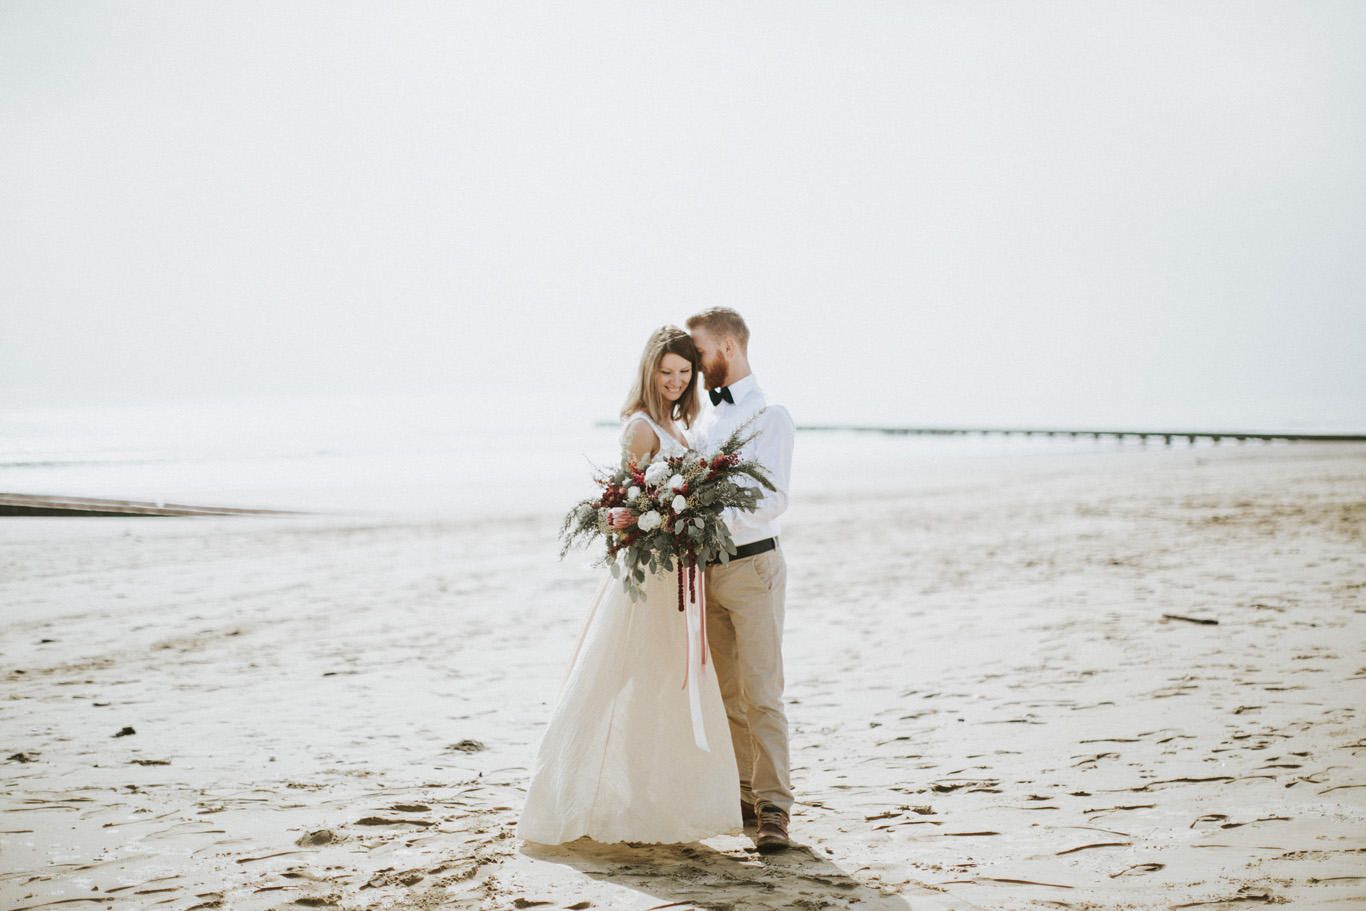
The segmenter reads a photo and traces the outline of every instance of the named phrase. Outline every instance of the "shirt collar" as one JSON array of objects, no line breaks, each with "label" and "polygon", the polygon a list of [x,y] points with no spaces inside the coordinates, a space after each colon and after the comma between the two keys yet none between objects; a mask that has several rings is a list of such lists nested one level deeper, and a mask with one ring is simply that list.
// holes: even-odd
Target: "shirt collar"
[{"label": "shirt collar", "polygon": [[754,374],[750,373],[744,378],[733,383],[728,386],[730,390],[734,404],[738,406],[745,397],[758,388],[757,381]]}]

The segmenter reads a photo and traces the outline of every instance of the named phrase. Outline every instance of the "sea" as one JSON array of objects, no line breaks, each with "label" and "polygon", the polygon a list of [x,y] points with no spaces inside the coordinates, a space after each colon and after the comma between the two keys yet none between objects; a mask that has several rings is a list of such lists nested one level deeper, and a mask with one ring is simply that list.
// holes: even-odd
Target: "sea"
[{"label": "sea", "polygon": [[[536,411],[482,410],[456,397],[351,395],[198,399],[170,403],[0,409],[0,492],[145,501],[163,504],[230,506],[345,514],[479,516],[562,512],[590,492],[593,469],[616,463],[619,428],[612,415],[553,408]],[[837,492],[852,479],[866,481],[880,472],[914,470],[918,462],[989,458],[1032,458],[1071,452],[1103,452],[1117,455],[1164,445],[1160,439],[983,434],[921,435],[828,427],[798,431],[792,478],[794,495]]]}]

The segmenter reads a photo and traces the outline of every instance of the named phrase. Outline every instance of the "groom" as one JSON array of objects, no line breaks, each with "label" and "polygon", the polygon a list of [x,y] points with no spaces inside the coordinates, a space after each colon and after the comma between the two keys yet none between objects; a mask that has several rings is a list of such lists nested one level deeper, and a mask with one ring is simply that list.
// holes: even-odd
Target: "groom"
[{"label": "groom", "polygon": [[707,635],[727,713],[740,778],[741,810],[746,823],[757,821],[756,847],[765,854],[789,847],[788,824],[793,798],[790,786],[788,732],[782,697],[784,683],[782,655],[786,566],[778,540],[777,519],[787,507],[795,426],[785,407],[768,404],[747,361],[748,328],[738,312],[720,306],[699,313],[687,320],[714,407],[712,423],[705,428],[705,445],[714,449],[745,421],[763,411],[749,429],[758,433],[744,448],[743,455],[763,465],[777,490],[764,492],[755,512],[730,509],[721,514],[738,549],[727,565],[713,564],[706,569]]}]

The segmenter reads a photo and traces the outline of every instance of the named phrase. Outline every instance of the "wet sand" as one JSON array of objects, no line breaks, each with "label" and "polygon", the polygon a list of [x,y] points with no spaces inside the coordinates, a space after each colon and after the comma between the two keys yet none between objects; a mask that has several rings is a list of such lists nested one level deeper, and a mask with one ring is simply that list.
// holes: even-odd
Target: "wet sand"
[{"label": "wet sand", "polygon": [[792,852],[761,857],[746,836],[676,847],[524,846],[512,834],[530,763],[571,642],[598,576],[584,558],[555,561],[558,517],[362,520],[333,517],[0,520],[0,665],[6,698],[0,704],[0,908],[603,908],[1218,909],[1286,902],[1301,908],[1366,907],[1366,538],[1366,446],[1298,444],[914,462],[797,491],[783,537],[790,569],[787,661],[796,791]]}]

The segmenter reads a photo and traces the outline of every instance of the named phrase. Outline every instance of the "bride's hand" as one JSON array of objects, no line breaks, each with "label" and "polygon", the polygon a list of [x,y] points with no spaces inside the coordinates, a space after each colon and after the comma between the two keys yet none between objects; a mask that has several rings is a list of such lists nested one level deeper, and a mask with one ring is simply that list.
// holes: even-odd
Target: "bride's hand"
[{"label": "bride's hand", "polygon": [[610,509],[608,523],[610,527],[620,530],[631,526],[636,520],[636,514],[632,509],[621,507]]}]

